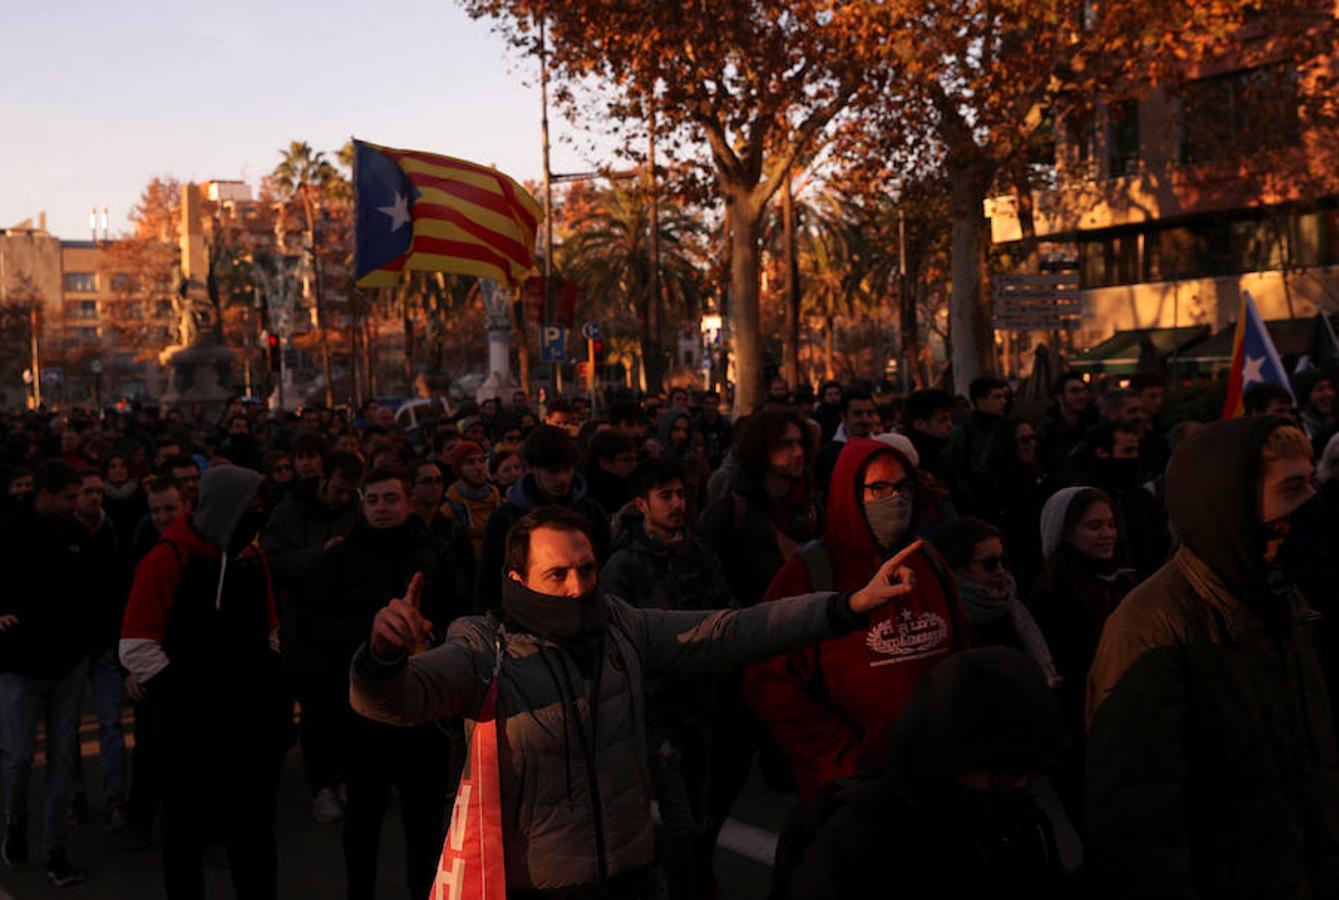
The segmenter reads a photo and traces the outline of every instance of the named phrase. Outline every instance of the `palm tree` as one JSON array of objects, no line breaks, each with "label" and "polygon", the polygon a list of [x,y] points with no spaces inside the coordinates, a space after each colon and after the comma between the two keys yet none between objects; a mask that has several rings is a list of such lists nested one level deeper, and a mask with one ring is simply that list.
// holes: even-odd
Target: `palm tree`
[{"label": "palm tree", "polygon": [[825,320],[825,374],[829,379],[835,375],[834,322],[837,315],[873,314],[867,317],[873,321],[889,296],[897,274],[896,214],[883,202],[863,203],[831,191],[821,197],[815,206],[805,208],[800,231],[800,255],[807,288],[805,297]]},{"label": "palm tree", "polygon": [[657,232],[659,239],[658,298],[650,297],[651,270],[649,246],[650,212],[645,193],[639,186],[617,186],[595,193],[595,210],[573,223],[573,234],[559,247],[557,260],[565,272],[582,287],[594,312],[610,320],[614,332],[619,321],[635,321],[638,330],[644,379],[648,388],[659,385],[664,375],[661,368],[667,310],[676,309],[690,316],[700,309],[704,273],[696,263],[690,245],[703,229],[680,209],[659,209]]},{"label": "palm tree", "polygon": [[282,159],[273,172],[275,188],[287,199],[299,198],[305,219],[306,250],[310,255],[313,275],[316,321],[321,352],[326,407],[333,406],[333,388],[329,340],[326,324],[321,267],[317,239],[317,213],[320,196],[340,182],[338,172],[322,152],[314,152],[306,141],[293,141],[286,150],[280,150]]}]

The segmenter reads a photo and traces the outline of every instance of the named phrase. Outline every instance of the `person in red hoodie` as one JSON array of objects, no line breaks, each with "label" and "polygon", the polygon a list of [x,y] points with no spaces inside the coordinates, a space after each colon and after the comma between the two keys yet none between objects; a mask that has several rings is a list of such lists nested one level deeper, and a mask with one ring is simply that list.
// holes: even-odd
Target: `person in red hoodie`
[{"label": "person in red hoodie", "polygon": [[[812,796],[824,784],[862,769],[886,767],[891,751],[890,732],[924,674],[951,653],[967,648],[969,631],[949,569],[931,546],[924,544],[905,562],[915,575],[915,591],[871,616],[868,627],[805,649],[752,664],[745,671],[745,696],[756,714],[790,756],[800,796]],[[856,591],[884,561],[913,541],[915,466],[895,448],[874,439],[849,440],[836,462],[827,502],[827,527],[821,539],[810,543],[788,561],[772,580],[763,602],[815,590]]]}]

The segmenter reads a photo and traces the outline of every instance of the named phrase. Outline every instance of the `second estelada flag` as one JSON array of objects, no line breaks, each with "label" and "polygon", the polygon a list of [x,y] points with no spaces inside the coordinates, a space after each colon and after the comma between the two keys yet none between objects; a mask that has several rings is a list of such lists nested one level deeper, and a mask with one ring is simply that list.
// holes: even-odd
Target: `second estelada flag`
[{"label": "second estelada flag", "polygon": [[1288,377],[1268,330],[1249,292],[1243,290],[1240,310],[1234,338],[1227,394],[1222,417],[1226,419],[1244,415],[1244,392],[1254,383],[1274,383],[1291,392]]},{"label": "second estelada flag", "polygon": [[354,182],[356,233],[355,283],[364,288],[397,284],[402,270],[437,271],[487,278],[507,286],[518,285],[535,272],[534,251],[540,208],[531,195],[514,180],[492,168],[442,155],[379,146],[355,139]]}]

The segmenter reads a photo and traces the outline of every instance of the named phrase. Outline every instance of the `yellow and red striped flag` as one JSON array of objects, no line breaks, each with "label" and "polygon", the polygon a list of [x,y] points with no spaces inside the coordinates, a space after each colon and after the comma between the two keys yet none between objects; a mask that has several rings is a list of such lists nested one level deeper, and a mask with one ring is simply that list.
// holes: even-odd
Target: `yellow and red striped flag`
[{"label": "yellow and red striped flag", "polygon": [[390,148],[355,140],[354,184],[356,232],[355,281],[362,288],[397,284],[402,270],[439,271],[491,279],[503,285],[517,286],[536,273],[534,252],[540,208],[532,196],[514,180],[493,168],[438,154]]}]

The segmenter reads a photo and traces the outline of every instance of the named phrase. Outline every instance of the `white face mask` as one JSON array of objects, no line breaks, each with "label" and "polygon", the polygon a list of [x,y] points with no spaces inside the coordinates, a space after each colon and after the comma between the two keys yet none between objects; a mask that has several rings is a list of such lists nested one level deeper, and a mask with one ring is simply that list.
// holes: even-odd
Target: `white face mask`
[{"label": "white face mask", "polygon": [[897,545],[910,526],[912,511],[912,499],[899,493],[886,498],[865,500],[863,504],[864,514],[877,542],[883,550],[889,549]]}]

